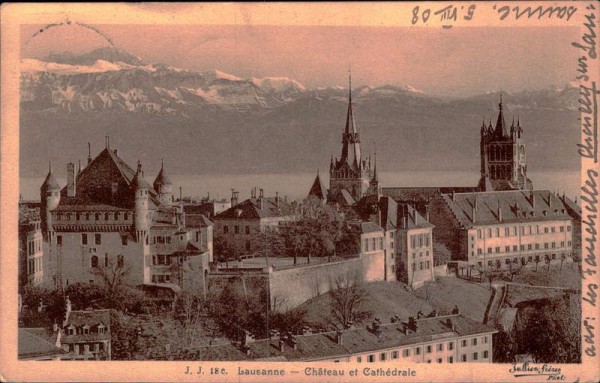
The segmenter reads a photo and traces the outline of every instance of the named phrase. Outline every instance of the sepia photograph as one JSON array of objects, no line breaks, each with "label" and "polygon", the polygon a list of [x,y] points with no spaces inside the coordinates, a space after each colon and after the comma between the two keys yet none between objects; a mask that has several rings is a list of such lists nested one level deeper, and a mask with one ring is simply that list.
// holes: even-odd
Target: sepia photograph
[{"label": "sepia photograph", "polygon": [[[8,381],[52,380],[279,381],[543,381],[550,380],[593,381],[599,377],[595,344],[598,333],[596,238],[598,200],[596,47],[598,8],[593,2],[437,3],[416,2],[389,4],[85,4],[36,10],[12,4],[3,8],[2,178],[3,212],[2,254],[2,299],[13,310],[1,318],[13,353],[2,353],[15,364],[0,373]],[[80,375],[50,376],[43,373],[44,367],[74,370]],[[19,375],[30,366],[38,375]],[[130,361],[112,370],[115,361]]]}]

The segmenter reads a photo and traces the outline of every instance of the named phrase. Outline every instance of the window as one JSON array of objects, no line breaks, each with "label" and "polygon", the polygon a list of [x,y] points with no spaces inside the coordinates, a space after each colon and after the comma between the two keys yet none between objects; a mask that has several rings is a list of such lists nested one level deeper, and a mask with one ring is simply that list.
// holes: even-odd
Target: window
[{"label": "window", "polygon": [[510,246],[505,246],[505,252],[510,252]]},{"label": "window", "polygon": [[419,270],[423,270],[423,262],[419,262]]},{"label": "window", "polygon": [[477,249],[477,254],[480,255],[482,254],[482,249],[480,248]]},{"label": "window", "polygon": [[87,245],[88,243],[87,236],[88,235],[84,233],[82,234],[81,235],[81,244],[83,245]]},{"label": "window", "polygon": [[124,214],[124,220],[127,221],[128,219],[128,214],[126,211]]},{"label": "window", "polygon": [[486,349],[483,353],[483,358],[486,359],[487,359],[489,355],[488,356],[488,352]]},{"label": "window", "polygon": [[529,261],[527,262],[531,262],[533,260],[532,256],[528,256],[527,260]]},{"label": "window", "polygon": [[561,248],[564,247],[565,242],[563,241],[562,240],[560,246]]},{"label": "window", "polygon": [[415,355],[419,355],[421,354],[421,350],[420,347],[417,347],[415,350]]},{"label": "window", "polygon": [[427,235],[425,235],[425,246],[427,246],[428,247],[430,243],[430,237],[427,233]]},{"label": "window", "polygon": [[520,245],[520,250],[523,251],[525,250],[525,245]]},{"label": "window", "polygon": [[528,244],[527,247],[528,250],[532,250],[532,244]]},{"label": "window", "polygon": [[466,347],[467,345],[467,340],[462,340],[462,347]]},{"label": "window", "polygon": [[403,350],[402,351],[402,356],[405,357],[409,357],[410,355],[410,349],[405,349]]},{"label": "window", "polygon": [[371,355],[368,355],[368,362],[370,363],[374,363],[375,361],[375,357],[372,353]]},{"label": "window", "polygon": [[437,363],[442,363],[442,358],[438,358],[437,361]]},{"label": "window", "polygon": [[540,246],[539,242],[538,244],[537,242],[535,245],[535,250],[539,250]]},{"label": "window", "polygon": [[100,213],[95,213],[94,217],[97,222],[100,218]]},{"label": "window", "polygon": [[505,259],[505,264],[509,265],[511,262],[509,258]]},{"label": "window", "polygon": [[556,243],[554,242],[551,243],[551,247],[552,249],[556,248]]},{"label": "window", "polygon": [[431,363],[431,360],[429,359],[428,358],[427,363]]},{"label": "window", "polygon": [[478,239],[482,239],[482,233],[480,229],[477,230]]},{"label": "window", "polygon": [[490,260],[488,260],[488,264],[487,262],[488,266],[492,266],[492,261]]},{"label": "window", "polygon": [[245,226],[245,234],[250,234],[250,226]]},{"label": "window", "polygon": [[510,236],[510,230],[507,226],[507,228],[505,228],[505,236]]},{"label": "window", "polygon": [[98,257],[95,255],[91,257],[91,267],[93,268],[97,268],[98,266]]},{"label": "window", "polygon": [[223,227],[223,232],[224,234],[228,234],[229,230],[227,229],[229,229],[227,225],[226,225],[224,226]]},{"label": "window", "polygon": [[477,338],[473,338],[472,340],[472,344],[473,346],[477,346]]},{"label": "window", "polygon": [[473,354],[473,360],[478,360],[478,353],[476,352],[474,353]]},{"label": "window", "polygon": [[411,235],[411,246],[412,248],[416,248],[416,237],[415,235]]},{"label": "window", "polygon": [[109,213],[105,213],[104,216],[104,220],[107,221],[109,220]]},{"label": "window", "polygon": [[115,220],[119,220],[120,218],[120,212],[116,212],[115,215]]},{"label": "window", "polygon": [[488,343],[488,338],[489,337],[485,336],[481,339],[483,339],[483,343],[486,344]]},{"label": "window", "polygon": [[462,362],[467,362],[467,356],[466,354],[462,354]]},{"label": "window", "polygon": [[560,226],[560,232],[564,232],[564,226]]},{"label": "window", "polygon": [[365,239],[364,242],[364,252],[368,252],[368,239]]},{"label": "window", "polygon": [[448,363],[453,363],[453,357],[451,356],[450,355],[447,359]]},{"label": "window", "polygon": [[548,233],[549,232],[548,227],[545,227],[544,229],[544,233]]},{"label": "window", "polygon": [[428,261],[430,260],[426,261],[426,268],[429,269],[430,269],[430,261]]},{"label": "window", "polygon": [[362,358],[361,356],[357,356],[356,358],[356,362],[358,363],[362,363]]},{"label": "window", "polygon": [[103,334],[105,333],[105,329],[103,325],[101,324],[100,324],[97,329],[99,334]]},{"label": "window", "polygon": [[496,236],[499,237],[500,237],[500,228],[496,228]]},{"label": "window", "polygon": [[489,247],[488,246],[487,253],[492,253],[492,249],[493,248]]},{"label": "window", "polygon": [[239,227],[240,226],[236,225],[234,227],[234,232],[235,234],[239,234],[240,232]]},{"label": "window", "polygon": [[376,245],[376,238],[372,238],[371,243],[372,241],[372,250],[377,250]]},{"label": "window", "polygon": [[569,224],[567,227],[567,232],[571,232],[571,227]]},{"label": "window", "polygon": [[118,268],[123,268],[124,266],[124,259],[123,255],[118,255],[117,260],[117,264]]},{"label": "window", "polygon": [[95,244],[97,245],[101,245],[101,235],[100,233],[96,233],[95,236]]},{"label": "window", "polygon": [[398,351],[392,351],[391,354],[391,358],[394,359],[398,359],[399,355]]},{"label": "window", "polygon": [[495,247],[495,252],[498,253],[500,252],[500,247]]},{"label": "window", "polygon": [[57,245],[61,246],[62,244],[62,236],[60,235],[59,234],[56,238]]},{"label": "window", "polygon": [[453,342],[449,342],[448,345],[448,350],[453,350],[454,348],[454,344]]},{"label": "window", "polygon": [[488,238],[492,238],[492,229],[488,229],[487,232],[487,234]]},{"label": "window", "polygon": [[127,236],[123,236],[121,237],[122,241],[122,245],[125,246],[128,244],[128,240]]},{"label": "window", "polygon": [[386,353],[380,353],[380,361],[385,361],[386,359]]},{"label": "window", "polygon": [[555,227],[553,227],[555,226],[551,227],[551,232],[554,233],[555,233]]},{"label": "window", "polygon": [[513,251],[516,252],[518,248],[517,249],[517,245],[513,245]]},{"label": "window", "polygon": [[82,334],[85,335],[89,335],[89,327],[85,326],[83,327],[82,328]]},{"label": "window", "polygon": [[105,253],[104,258],[104,267],[108,267],[108,253]]},{"label": "window", "polygon": [[427,353],[431,353],[432,351],[432,347],[431,345],[427,345],[426,347],[426,351]]},{"label": "window", "polygon": [[548,249],[548,243],[544,243],[544,249]]},{"label": "window", "polygon": [[443,351],[444,349],[444,345],[441,343],[437,345],[437,351]]}]

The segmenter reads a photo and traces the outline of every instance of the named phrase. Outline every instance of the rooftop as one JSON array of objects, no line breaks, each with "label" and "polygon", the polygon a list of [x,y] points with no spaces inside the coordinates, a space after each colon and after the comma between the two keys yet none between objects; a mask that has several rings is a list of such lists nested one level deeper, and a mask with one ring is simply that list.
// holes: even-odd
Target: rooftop
[{"label": "rooftop", "polygon": [[274,217],[280,217],[289,216],[294,214],[293,206],[282,198],[278,197],[262,197],[258,198],[248,199],[216,215],[213,219],[260,219]]}]

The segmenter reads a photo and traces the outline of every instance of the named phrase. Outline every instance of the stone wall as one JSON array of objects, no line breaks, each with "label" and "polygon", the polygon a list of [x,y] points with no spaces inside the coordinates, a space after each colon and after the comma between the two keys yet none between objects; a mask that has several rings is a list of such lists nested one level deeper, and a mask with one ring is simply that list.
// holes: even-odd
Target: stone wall
[{"label": "stone wall", "polygon": [[[270,297],[272,308],[279,310],[284,310],[296,307],[308,300],[330,291],[334,287],[334,282],[337,277],[344,277],[358,273],[363,277],[363,259],[359,258],[353,258],[343,261],[307,266],[302,266],[281,270],[276,270],[269,274]],[[367,269],[372,265],[377,265],[376,259],[366,260]],[[382,275],[384,268],[382,258],[380,270]]]}]

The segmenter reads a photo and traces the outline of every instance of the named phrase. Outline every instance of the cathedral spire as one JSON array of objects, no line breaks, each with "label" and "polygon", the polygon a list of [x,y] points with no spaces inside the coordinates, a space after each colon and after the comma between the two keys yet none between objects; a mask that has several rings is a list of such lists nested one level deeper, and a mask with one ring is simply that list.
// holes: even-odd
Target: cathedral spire
[{"label": "cathedral spire", "polygon": [[377,168],[377,161],[376,152],[374,152],[374,166],[373,177],[373,181],[378,181]]},{"label": "cathedral spire", "polygon": [[495,133],[496,137],[508,137],[508,132],[506,127],[506,123],[504,117],[503,111],[502,92],[500,94],[500,101],[498,105],[499,109],[499,112],[497,121],[495,129]]}]

